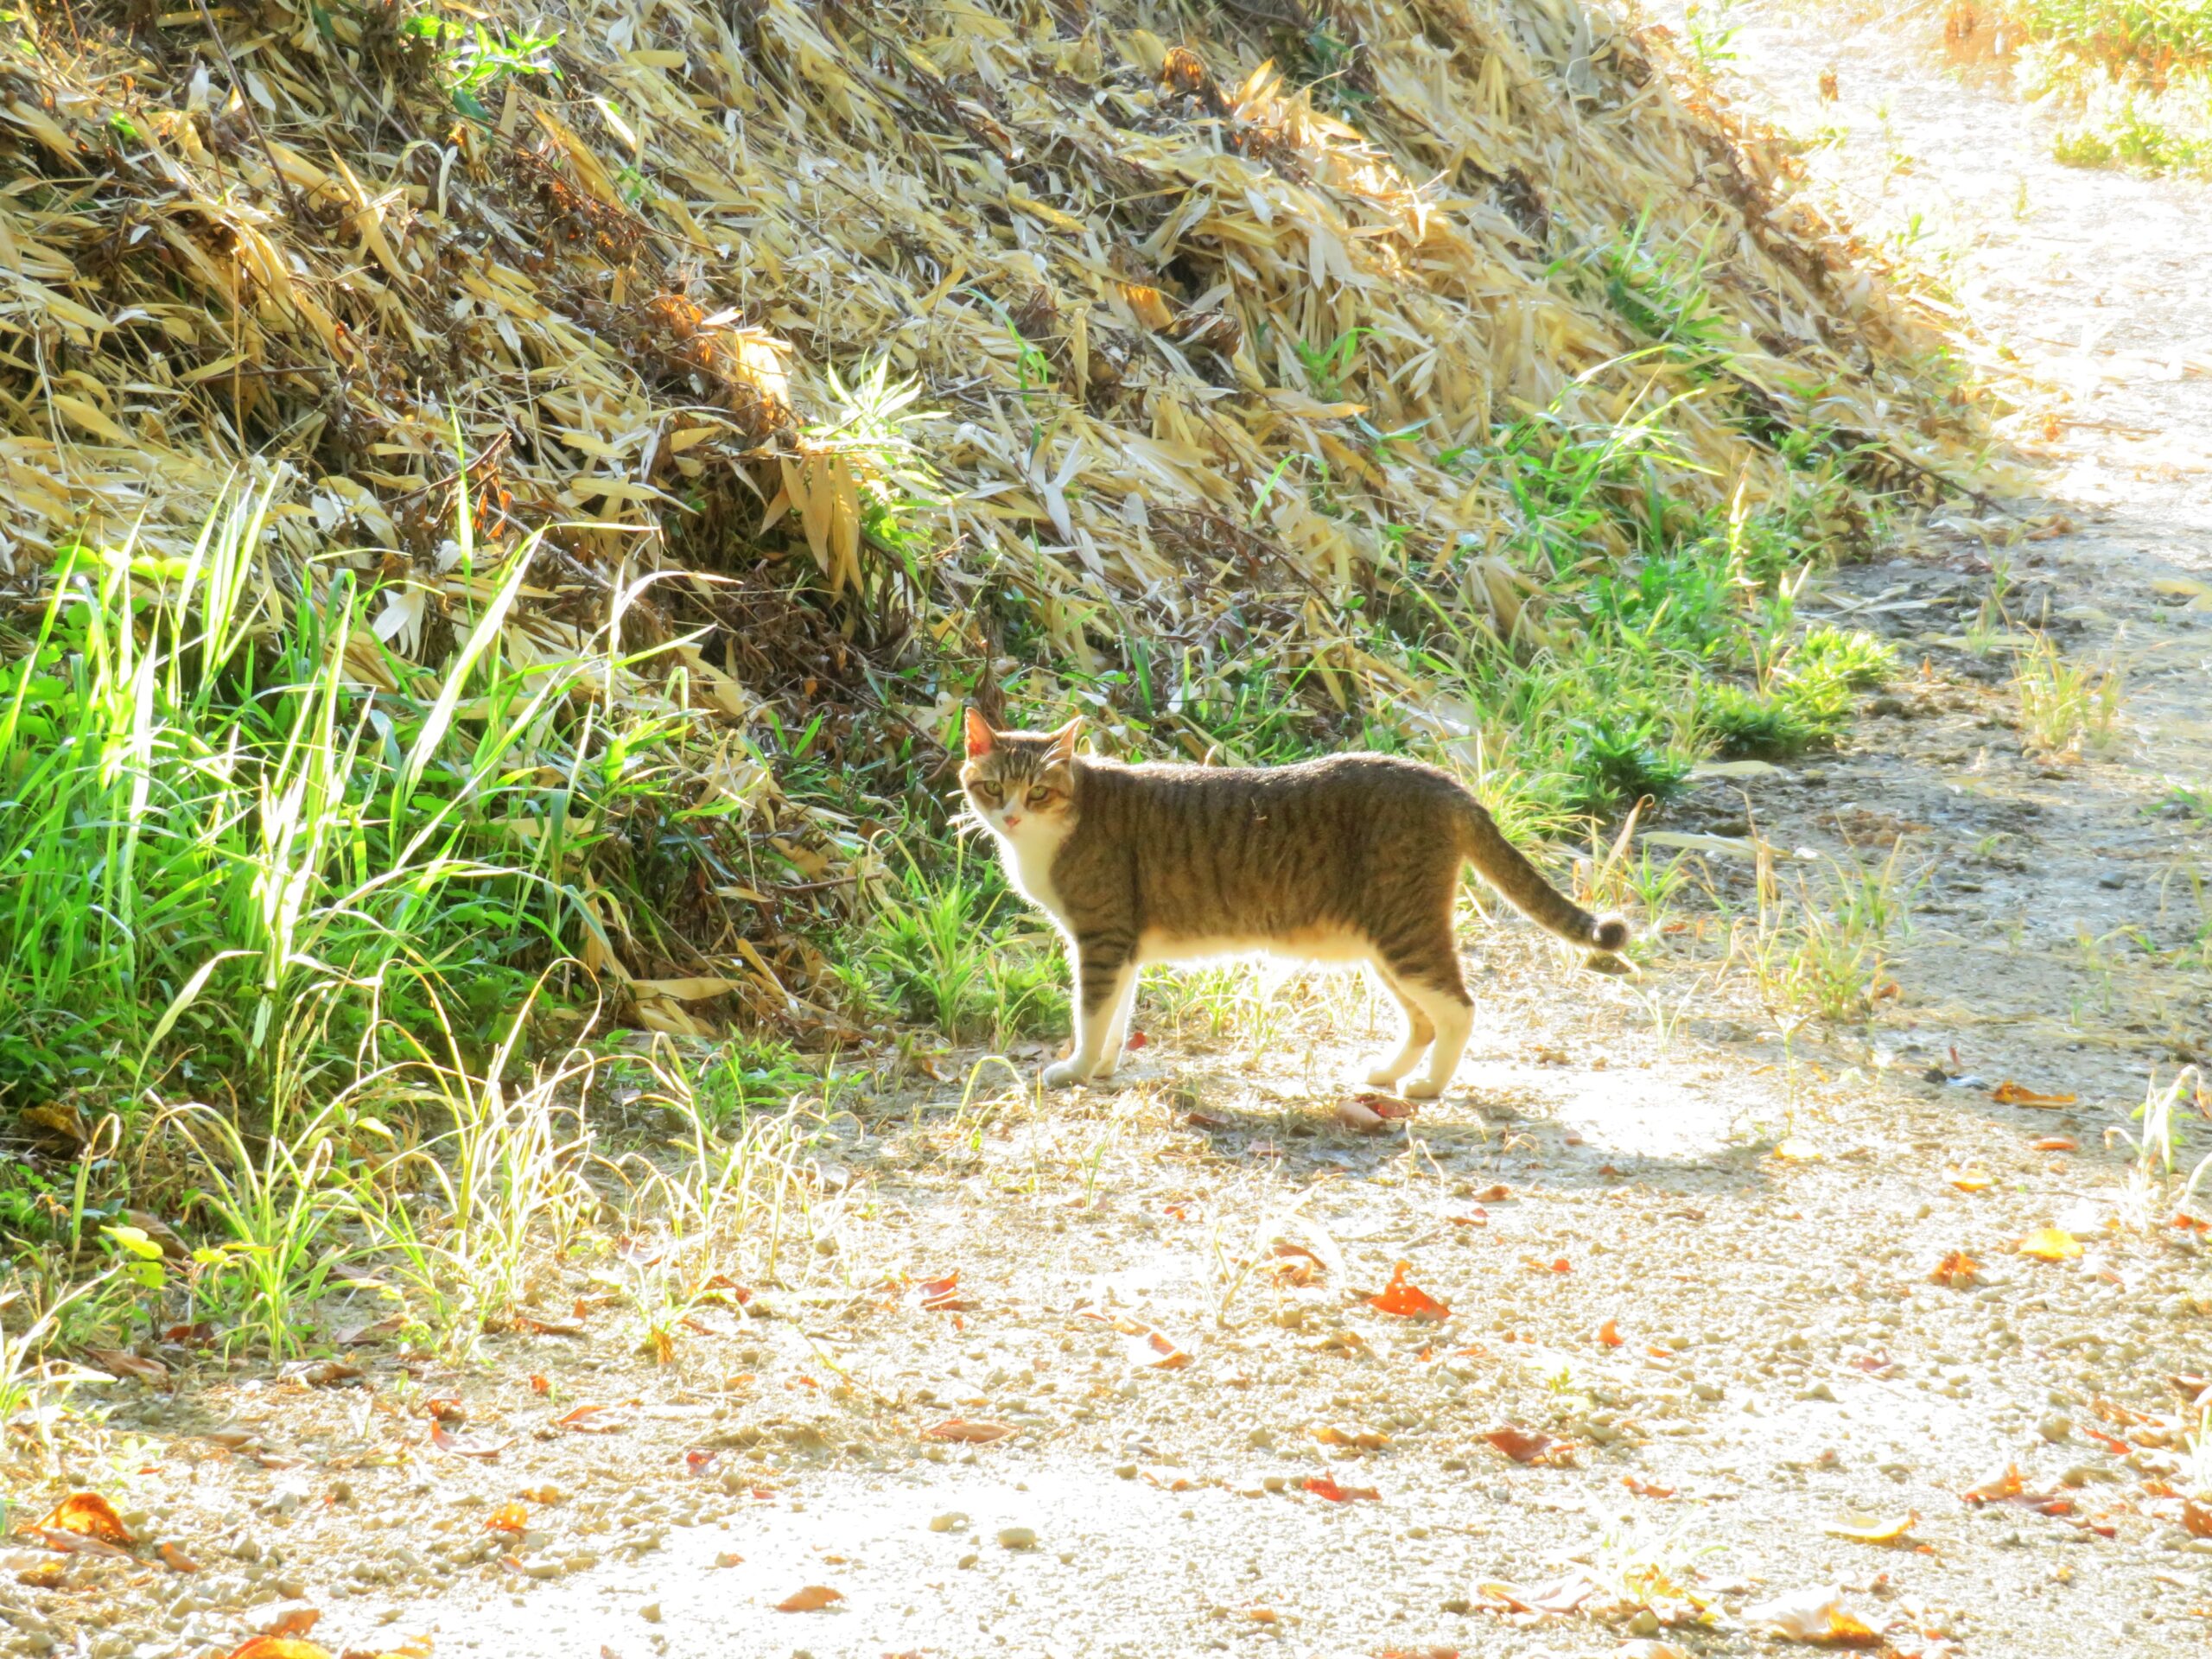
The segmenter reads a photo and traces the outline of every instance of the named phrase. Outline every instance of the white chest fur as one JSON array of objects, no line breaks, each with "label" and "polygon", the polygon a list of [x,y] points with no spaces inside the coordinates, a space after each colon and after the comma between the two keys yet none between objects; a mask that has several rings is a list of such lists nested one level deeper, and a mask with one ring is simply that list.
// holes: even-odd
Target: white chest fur
[{"label": "white chest fur", "polygon": [[1001,832],[995,835],[1007,878],[1020,893],[1050,914],[1056,923],[1065,925],[1066,918],[1051,876],[1052,865],[1069,832],[1062,826],[1033,817],[1021,823],[1011,836]]}]

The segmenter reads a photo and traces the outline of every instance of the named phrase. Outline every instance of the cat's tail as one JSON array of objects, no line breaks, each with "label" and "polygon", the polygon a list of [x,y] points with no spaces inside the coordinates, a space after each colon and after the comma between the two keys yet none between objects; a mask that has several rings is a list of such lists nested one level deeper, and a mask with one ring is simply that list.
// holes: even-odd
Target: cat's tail
[{"label": "cat's tail", "polygon": [[1461,853],[1509,902],[1543,929],[1573,944],[1609,954],[1620,952],[1630,942],[1632,931],[1621,915],[1595,916],[1555,889],[1530,861],[1502,834],[1490,813],[1471,795],[1463,792],[1459,823]]}]

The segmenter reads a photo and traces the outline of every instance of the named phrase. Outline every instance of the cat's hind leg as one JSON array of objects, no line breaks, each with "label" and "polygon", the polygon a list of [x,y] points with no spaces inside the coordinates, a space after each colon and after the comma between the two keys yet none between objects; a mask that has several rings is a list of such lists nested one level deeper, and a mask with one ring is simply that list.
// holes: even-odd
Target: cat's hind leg
[{"label": "cat's hind leg", "polygon": [[1408,979],[1406,988],[1408,996],[1420,1004],[1436,1033],[1423,1076],[1405,1086],[1404,1094],[1412,1099],[1433,1099],[1441,1095],[1451,1082],[1471,1033],[1472,1022],[1471,1003],[1454,962],[1448,983]]},{"label": "cat's hind leg", "polygon": [[1421,1016],[1434,1035],[1423,1074],[1402,1090],[1408,1098],[1432,1099],[1443,1093],[1457,1067],[1471,1030],[1471,1002],[1464,982],[1448,911],[1433,921],[1421,919],[1378,940],[1378,956],[1393,987]]},{"label": "cat's hind leg", "polygon": [[1402,1010],[1406,1023],[1404,1039],[1395,1057],[1370,1071],[1367,1080],[1371,1088],[1395,1089],[1401,1079],[1412,1071],[1438,1033],[1430,1015],[1410,995],[1394,974],[1378,959],[1371,964],[1378,978]]}]

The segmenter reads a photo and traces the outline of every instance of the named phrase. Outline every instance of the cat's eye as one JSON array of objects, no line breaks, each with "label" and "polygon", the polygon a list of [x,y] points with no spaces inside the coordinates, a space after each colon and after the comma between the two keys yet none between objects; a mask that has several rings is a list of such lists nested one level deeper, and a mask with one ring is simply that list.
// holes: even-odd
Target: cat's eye
[{"label": "cat's eye", "polygon": [[976,783],[971,786],[972,791],[979,800],[988,804],[995,804],[1001,798],[1002,791],[999,785],[988,783]]},{"label": "cat's eye", "polygon": [[1044,807],[1050,803],[1054,793],[1049,787],[1033,787],[1027,792],[1027,803],[1033,809]]}]

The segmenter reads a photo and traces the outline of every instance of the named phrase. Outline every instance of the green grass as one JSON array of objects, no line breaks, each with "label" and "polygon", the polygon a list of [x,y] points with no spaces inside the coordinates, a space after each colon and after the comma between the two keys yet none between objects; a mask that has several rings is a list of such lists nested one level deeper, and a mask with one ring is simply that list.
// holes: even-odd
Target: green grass
[{"label": "green grass", "polygon": [[2069,107],[2077,116],[2053,137],[2053,156],[2067,165],[2212,177],[2212,8],[2196,0],[2009,0],[1999,9],[2012,28],[2028,40],[2013,63],[2016,82],[2028,95]]}]

